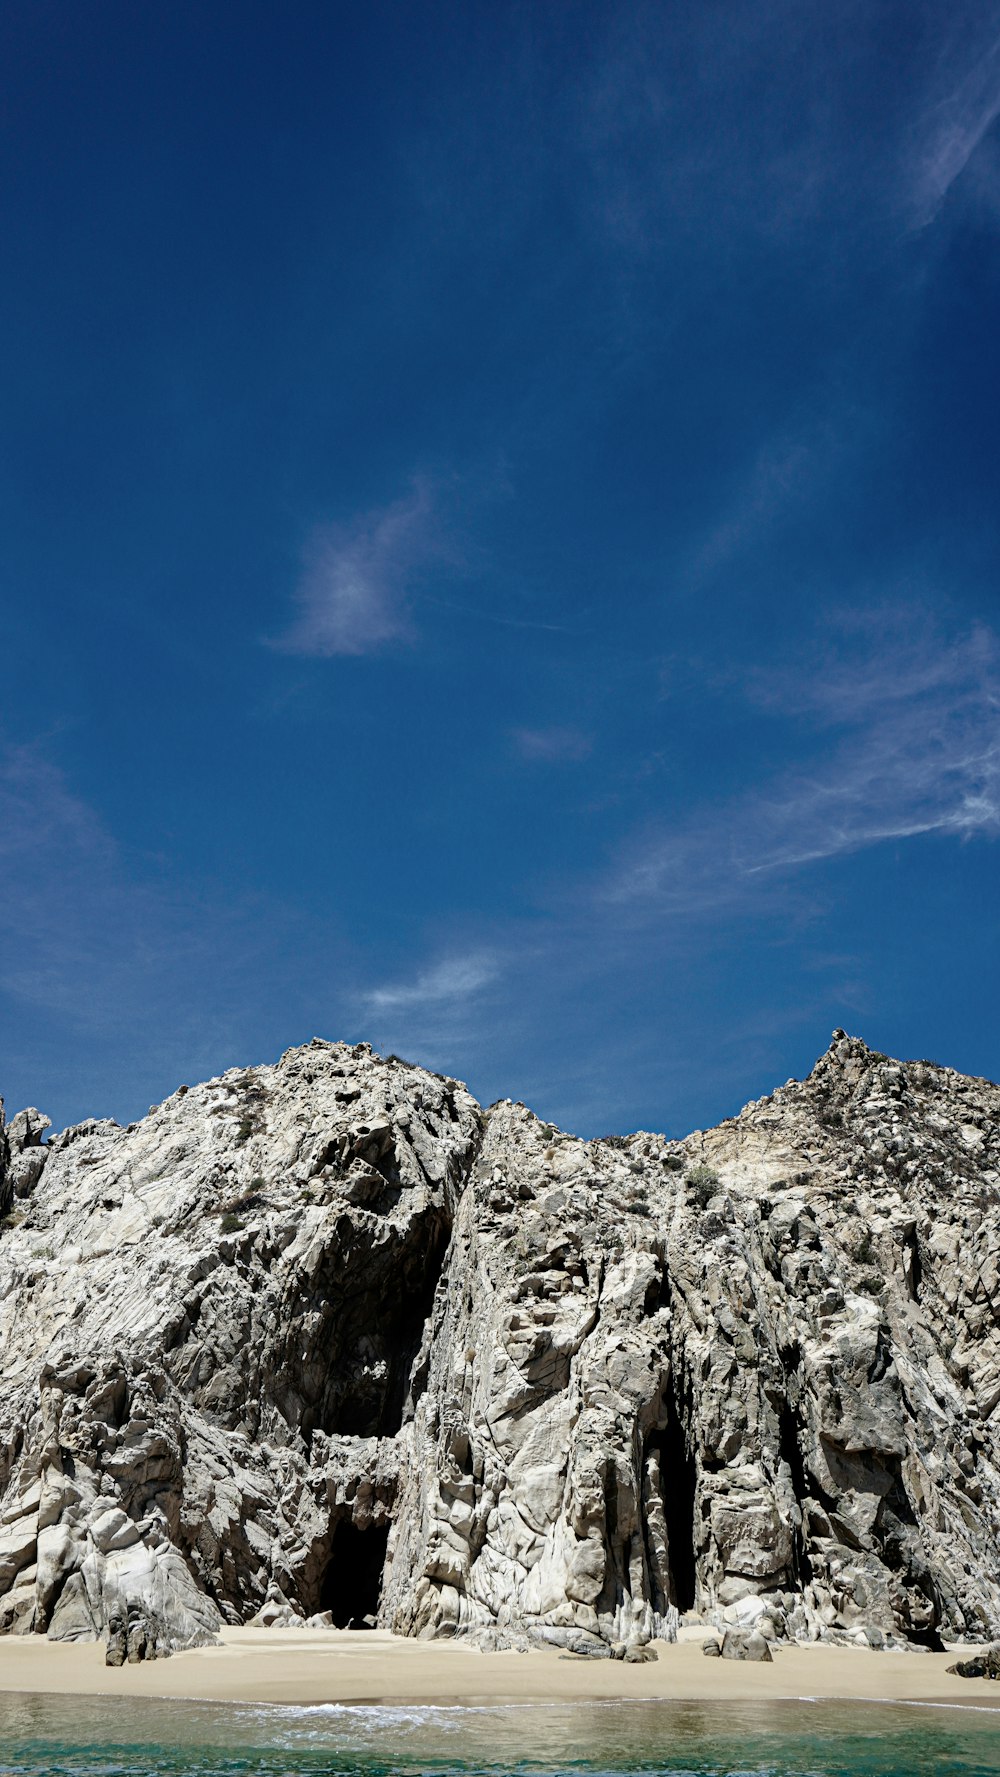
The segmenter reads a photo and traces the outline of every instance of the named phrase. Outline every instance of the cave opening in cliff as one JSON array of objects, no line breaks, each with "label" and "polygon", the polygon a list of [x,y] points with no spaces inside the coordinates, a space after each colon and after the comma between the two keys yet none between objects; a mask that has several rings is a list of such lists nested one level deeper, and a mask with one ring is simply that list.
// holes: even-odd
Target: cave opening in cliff
[{"label": "cave opening in cliff", "polygon": [[321,1582],[318,1609],[331,1611],[335,1627],[361,1629],[373,1627],[379,1604],[387,1547],[389,1526],[361,1528],[349,1521],[341,1521],[335,1529],[329,1558]]},{"label": "cave opening in cliff", "polygon": [[674,1602],[681,1613],[692,1610],[696,1599],[696,1567],[694,1537],[697,1471],[683,1422],[672,1395],[668,1395],[666,1423],[658,1438],[660,1452],[664,1514],[667,1529],[670,1573]]},{"label": "cave opening in cliff", "polygon": [[406,1231],[403,1241],[365,1248],[352,1229],[348,1275],[342,1268],[335,1284],[328,1285],[330,1295],[343,1302],[345,1311],[331,1318],[329,1341],[322,1353],[323,1387],[317,1403],[303,1415],[303,1430],[308,1440],[317,1429],[338,1436],[392,1437],[399,1431],[426,1385],[427,1362],[418,1363],[425,1331],[450,1246],[451,1217],[437,1207]]}]

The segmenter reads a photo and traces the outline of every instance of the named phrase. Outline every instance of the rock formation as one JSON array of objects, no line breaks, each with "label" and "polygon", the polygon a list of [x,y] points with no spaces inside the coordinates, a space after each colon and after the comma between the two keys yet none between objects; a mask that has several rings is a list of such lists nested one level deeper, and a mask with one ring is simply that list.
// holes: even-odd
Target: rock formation
[{"label": "rock formation", "polygon": [[896,1064],[840,1032],[815,1068],[714,1130],[671,1142],[651,1133],[584,1143],[506,1101],[483,1112],[463,1086],[359,1046],[313,1042],[278,1061],[179,1091],[135,1126],[89,1121],[45,1140],[48,1118],[23,1110],[0,1139],[0,1630],[109,1640],[109,1657],[137,1659],[211,1636],[222,1622],[373,1619],[406,1635],[468,1635],[489,1646],[539,1640],[600,1654],[673,1634],[680,1613],[754,1635],[920,1642],[1000,1635],[1000,1089],[927,1063]]}]

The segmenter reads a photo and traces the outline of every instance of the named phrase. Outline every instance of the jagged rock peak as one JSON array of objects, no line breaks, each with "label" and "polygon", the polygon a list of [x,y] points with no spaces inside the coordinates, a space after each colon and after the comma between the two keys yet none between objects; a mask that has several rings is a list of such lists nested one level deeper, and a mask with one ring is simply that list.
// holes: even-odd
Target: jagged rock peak
[{"label": "jagged rock peak", "polygon": [[141,1657],[211,1635],[221,1621],[377,1620],[406,1634],[467,1634],[493,1646],[535,1639],[601,1652],[673,1633],[679,1613],[696,1609],[717,1627],[879,1642],[1000,1633],[1000,1131],[1000,1089],[925,1062],[896,1063],[839,1030],[806,1081],[790,1081],[718,1127],[673,1142],[649,1132],[585,1143],[506,1100],[484,1112],[462,1085],[361,1045],[313,1041],[278,1060],[178,1090],[133,1126],[90,1119],[46,1141],[47,1117],[22,1111],[0,1137],[0,1630],[108,1638],[114,1657]]}]

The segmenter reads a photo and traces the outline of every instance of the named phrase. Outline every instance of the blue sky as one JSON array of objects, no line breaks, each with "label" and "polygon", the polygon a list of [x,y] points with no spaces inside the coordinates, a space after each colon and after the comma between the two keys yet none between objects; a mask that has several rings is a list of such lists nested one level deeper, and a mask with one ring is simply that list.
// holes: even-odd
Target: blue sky
[{"label": "blue sky", "polygon": [[1000,1076],[998,886],[1000,788],[1000,11],[995,4],[787,0],[587,5],[110,4],[11,0],[4,10],[0,824],[0,1093],[68,1122],[92,1113],[132,1119],[179,1084],[320,1035],[370,1040],[585,1132],[705,1126],[809,1066],[839,1024],[888,1051]]}]

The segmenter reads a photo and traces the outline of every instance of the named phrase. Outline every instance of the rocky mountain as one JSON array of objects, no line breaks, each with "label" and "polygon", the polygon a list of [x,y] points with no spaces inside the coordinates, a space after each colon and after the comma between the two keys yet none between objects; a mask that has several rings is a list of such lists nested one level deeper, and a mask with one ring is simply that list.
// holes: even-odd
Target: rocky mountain
[{"label": "rocky mountain", "polygon": [[919,1642],[1000,1635],[1000,1088],[927,1063],[896,1063],[839,1032],[807,1080],[789,1083],[717,1128],[673,1143],[651,1133],[584,1143],[507,1101],[483,1111],[463,1086],[367,1048],[319,1042],[175,1094],[135,1126],[89,1121],[46,1140],[48,1118],[22,1110],[0,1137],[0,1630],[65,1638],[111,1635],[135,1657],[211,1636],[222,1622],[366,1619],[409,1635],[470,1635],[491,1646],[537,1639],[593,1652],[673,1633],[680,1613],[762,1628],[766,1635]]}]

